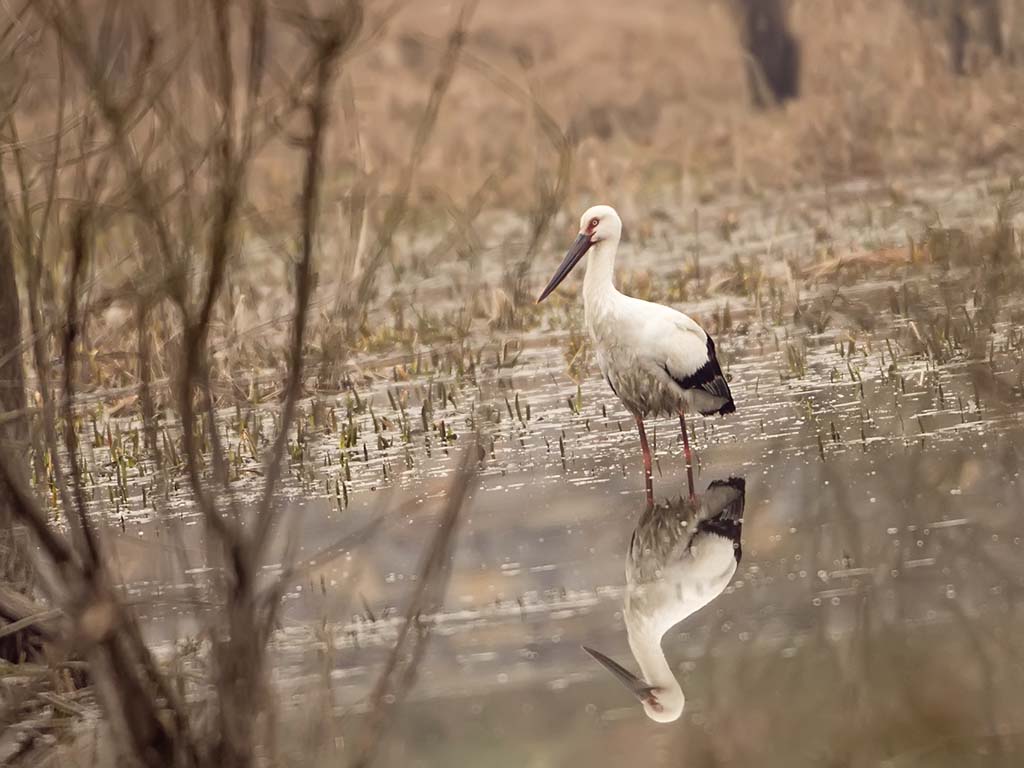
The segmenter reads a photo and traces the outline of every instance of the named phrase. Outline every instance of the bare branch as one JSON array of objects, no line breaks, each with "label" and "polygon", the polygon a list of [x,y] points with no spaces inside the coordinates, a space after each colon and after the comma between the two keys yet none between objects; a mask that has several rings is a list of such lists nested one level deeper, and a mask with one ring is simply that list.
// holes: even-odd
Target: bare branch
[{"label": "bare branch", "polygon": [[464,451],[453,483],[446,496],[447,502],[436,532],[421,563],[414,591],[404,613],[405,620],[384,669],[370,698],[370,711],[356,747],[356,755],[350,764],[356,768],[368,768],[374,761],[377,751],[398,708],[415,683],[419,665],[427,648],[430,627],[422,621],[423,614],[436,612],[442,605],[450,574],[451,558],[460,511],[475,478],[474,467],[478,456],[477,441],[473,440]]},{"label": "bare branch", "polygon": [[329,118],[329,87],[334,77],[339,54],[359,35],[363,17],[362,7],[357,3],[346,4],[343,12],[330,20],[325,31],[319,31],[310,26],[307,30],[318,49],[313,89],[308,107],[310,125],[300,209],[302,231],[300,259],[295,268],[296,298],[289,353],[288,370],[280,428],[266,461],[265,484],[252,541],[252,552],[257,561],[262,555],[274,523],[273,505],[290,428],[302,386],[305,334],[313,285],[312,259],[319,211],[323,145]]},{"label": "bare branch", "polygon": [[[422,160],[423,153],[435,126],[442,102],[448,90],[466,40],[467,28],[477,5],[474,0],[464,5],[450,34],[437,72],[433,81],[428,101],[417,127],[409,158],[399,188],[392,196],[384,218],[373,254],[365,263],[354,296],[350,297],[344,309],[349,338],[363,322],[363,314],[374,288],[376,273],[390,249],[393,238],[405,214],[413,180]],[[342,307],[339,303],[335,313]]]},{"label": "bare branch", "polygon": [[[85,27],[79,0],[74,0],[57,7],[51,2],[37,2],[34,6],[45,22],[53,28],[84,74],[100,112],[113,134],[112,146],[134,190],[133,200],[142,219],[152,231],[160,254],[166,267],[172,269],[169,278],[177,277],[172,286],[171,294],[184,310],[186,298],[184,279],[180,269],[173,269],[177,259],[177,254],[169,228],[161,213],[159,195],[150,183],[129,139],[131,107],[138,103],[142,96],[143,77],[138,78],[138,92],[130,99],[117,99],[111,90],[103,67],[83,35]],[[151,64],[155,50],[155,40],[150,36],[135,66],[144,74]],[[107,4],[112,13],[116,4]]]},{"label": "bare branch", "polygon": [[[65,481],[63,467],[59,451],[55,424],[56,420],[49,378],[49,335],[43,328],[40,298],[43,269],[43,251],[33,248],[32,219],[28,207],[27,175],[22,150],[15,148],[14,154],[20,187],[23,213],[22,220],[22,254],[26,267],[30,326],[33,338],[33,349],[38,389],[43,411],[43,428],[46,445],[61,502],[62,510],[71,528],[76,546],[82,554],[87,550],[79,520],[71,515],[73,508]],[[13,134],[18,135],[15,120],[12,113],[8,118],[8,124]]]},{"label": "bare branch", "polygon": [[19,463],[18,459],[9,455],[8,449],[0,444],[0,480],[8,489],[12,502],[13,511],[21,521],[33,531],[43,548],[57,566],[62,569],[78,570],[78,562],[73,550],[64,539],[50,528],[45,511],[40,508],[26,480],[18,469]]},{"label": "bare branch", "polygon": [[[63,412],[65,431],[65,439],[79,525],[82,533],[90,568],[95,568],[101,561],[98,540],[88,517],[83,484],[78,458],[77,435],[74,422],[74,410],[75,341],[79,333],[78,296],[83,269],[88,256],[88,214],[81,210],[76,217],[72,233],[72,256],[71,273],[68,288],[65,330],[62,349],[64,364]],[[71,511],[65,510],[70,517]]]}]

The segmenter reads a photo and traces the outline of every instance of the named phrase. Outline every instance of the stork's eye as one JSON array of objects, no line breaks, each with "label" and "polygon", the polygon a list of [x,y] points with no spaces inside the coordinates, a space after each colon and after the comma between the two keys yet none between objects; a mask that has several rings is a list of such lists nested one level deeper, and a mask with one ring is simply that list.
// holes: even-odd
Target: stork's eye
[{"label": "stork's eye", "polygon": [[590,222],[590,226],[592,229],[597,227],[599,223],[599,219],[597,218],[593,218]]}]

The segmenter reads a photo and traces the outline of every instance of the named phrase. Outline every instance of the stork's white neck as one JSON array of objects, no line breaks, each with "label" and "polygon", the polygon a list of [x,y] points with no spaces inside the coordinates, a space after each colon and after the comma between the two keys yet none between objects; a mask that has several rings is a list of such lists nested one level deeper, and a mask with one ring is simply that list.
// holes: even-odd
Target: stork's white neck
[{"label": "stork's white neck", "polygon": [[609,298],[617,294],[613,281],[615,260],[619,240],[616,238],[599,241],[591,250],[587,257],[586,273],[583,284],[583,295],[585,312],[589,314],[605,304]]},{"label": "stork's white neck", "polygon": [[662,650],[661,641],[664,634],[658,627],[643,623],[638,626],[629,626],[627,619],[627,627],[630,647],[641,669],[643,680],[655,689],[654,693],[657,699],[657,708],[653,708],[649,703],[644,702],[644,709],[648,716],[659,722],[672,722],[680,717],[685,707],[685,696],[677,679],[670,667]]},{"label": "stork's white neck", "polygon": [[679,684],[666,659],[661,642],[663,634],[653,627],[649,626],[629,627],[628,639],[631,650],[642,671],[643,678],[651,685],[659,688],[672,690],[679,689]]}]

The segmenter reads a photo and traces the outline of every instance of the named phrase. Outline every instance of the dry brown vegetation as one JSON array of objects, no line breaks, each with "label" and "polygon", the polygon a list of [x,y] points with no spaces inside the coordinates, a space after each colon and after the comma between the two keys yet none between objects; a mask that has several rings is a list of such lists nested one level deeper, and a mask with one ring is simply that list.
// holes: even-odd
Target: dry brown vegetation
[{"label": "dry brown vegetation", "polygon": [[[911,172],[999,164],[1012,171],[1024,126],[1019,99],[1024,72],[1009,56],[997,61],[983,44],[968,46],[972,77],[952,73],[942,20],[903,3],[863,0],[855,3],[791,2],[789,14],[803,60],[800,97],[773,111],[752,109],[733,5],[726,3],[652,3],[637,9],[616,3],[531,3],[519,9],[487,2],[474,9],[464,32],[452,37],[453,12],[433,3],[368,7],[366,30],[330,91],[336,124],[326,138],[311,341],[319,362],[393,342],[366,313],[386,307],[395,286],[430,276],[454,256],[466,265],[505,274],[468,282],[471,314],[500,326],[521,326],[529,267],[553,224],[562,225],[584,201],[612,201],[641,232],[651,207],[685,220],[692,207],[722,191],[763,192],[782,186],[828,184],[860,175],[896,179]],[[266,47],[270,71],[264,97],[286,120],[256,130],[257,146],[246,173],[246,205],[238,211],[237,246],[245,257],[226,260],[224,301],[212,307],[216,368],[275,367],[282,346],[280,302],[289,285],[285,254],[301,191],[294,150],[289,67],[302,47],[286,30],[271,29]],[[180,12],[151,10],[129,40],[137,48],[152,42],[153,87],[162,97],[139,113],[129,128],[141,161],[175,205],[200,201],[217,114],[209,109],[212,85],[186,44],[198,34],[197,15],[186,2]],[[142,372],[161,383],[170,373],[159,336],[172,330],[158,302],[150,301],[161,277],[144,271],[136,231],[112,216],[97,254],[90,344],[111,374],[107,385],[133,386]],[[11,48],[20,91],[17,132],[38,169],[28,192],[35,216],[43,206],[60,79],[52,36],[43,36],[35,47]],[[88,95],[67,50],[64,122],[72,128],[88,116]],[[124,330],[143,321],[155,334],[139,335],[152,368],[138,372]],[[127,48],[112,58],[106,80],[120,92],[133,83]],[[206,238],[204,220],[195,211],[177,219],[189,230],[172,232],[176,241]],[[1004,19],[1011,53],[1024,13],[1010,2]],[[50,295],[61,294],[47,271],[62,271],[53,258],[39,277]],[[61,170],[61,192],[71,198],[75,167]],[[8,152],[8,186],[16,186],[17,172]],[[104,201],[110,212],[125,204],[123,197]],[[6,42],[10,46],[21,26],[11,23]],[[238,65],[245,52],[235,43]]]},{"label": "dry brown vegetation", "polygon": [[[364,10],[356,1],[319,10],[276,8],[257,0],[247,3],[180,3],[172,10],[191,20],[184,30],[167,31],[175,17],[117,3],[29,3],[6,31],[6,62],[16,64],[5,84],[4,131],[18,205],[2,207],[4,266],[10,270],[15,239],[28,302],[27,322],[39,415],[34,427],[34,453],[59,521],[31,483],[25,443],[5,439],[0,460],[5,531],[14,523],[32,534],[32,554],[50,604],[34,613],[5,598],[4,633],[36,633],[12,652],[13,661],[47,662],[52,673],[27,672],[27,694],[19,690],[4,712],[31,716],[26,707],[37,695],[70,709],[83,680],[59,673],[84,660],[117,760],[148,766],[249,766],[272,744],[264,732],[272,711],[267,693],[267,647],[286,587],[307,566],[295,559],[288,536],[281,537],[280,480],[305,376],[307,328],[315,285],[314,260],[334,81],[356,46],[365,41]],[[117,578],[82,453],[79,385],[107,383],[105,361],[90,360],[92,315],[116,303],[128,304],[137,343],[133,356],[146,451],[167,484],[185,478],[205,526],[209,558],[222,564],[208,599],[219,607],[203,631],[209,648],[200,680],[160,666],[142,636],[136,614],[117,590]],[[250,194],[257,159],[269,144],[292,149],[296,200],[285,231],[291,307],[285,313],[275,432],[262,440],[261,490],[256,504],[241,505],[232,487],[211,384],[210,331],[216,315],[232,306],[225,280],[238,261],[246,224],[263,219]],[[418,627],[419,614],[439,599],[451,537],[469,474],[468,465],[449,497],[447,517],[427,558],[419,593],[405,617],[409,633]],[[6,363],[19,360],[17,303],[8,305]],[[451,56],[434,88],[439,102],[463,39],[461,20],[452,31]],[[414,678],[402,667],[395,681],[386,669],[380,685],[398,699]],[[28,759],[36,736],[30,727],[27,739],[4,749],[6,761]],[[35,77],[45,68],[56,72],[56,83],[41,107]],[[368,755],[390,717],[384,704],[362,751]],[[343,538],[323,555],[350,549],[369,534],[368,529]],[[153,383],[154,359],[174,372],[164,387]],[[30,128],[41,115],[54,120],[53,133],[40,135]],[[17,405],[5,407],[5,418],[24,424],[29,414]],[[294,54],[287,69],[271,53],[282,44]],[[182,427],[167,441],[168,404]],[[24,549],[21,539],[7,538],[5,549]],[[270,577],[261,571],[271,558],[278,565]],[[115,283],[102,279],[112,266]],[[99,343],[117,355],[124,349]]]},{"label": "dry brown vegetation", "polygon": [[[730,4],[653,2],[637,7],[612,2],[527,4],[513,9],[501,3],[483,3],[477,11],[467,43],[465,68],[458,74],[420,174],[424,187],[437,186],[461,203],[498,167],[503,171],[495,202],[520,207],[527,202],[536,163],[550,161],[522,103],[508,95],[497,72],[525,84],[557,121],[579,139],[571,199],[606,198],[620,206],[650,204],[676,185],[689,184],[697,194],[725,189],[828,182],[861,174],[895,176],[928,168],[965,168],[1009,155],[1020,139],[1020,69],[994,60],[983,44],[969,45],[974,77],[962,78],[951,73],[942,19],[917,13],[909,3],[870,0],[823,2],[790,2],[792,30],[801,42],[804,67],[799,98],[779,111],[760,113],[750,107],[744,57]],[[368,166],[383,174],[407,141],[402,118],[422,100],[421,88],[437,57],[448,14],[439,6],[415,2],[396,18],[380,46],[352,73],[365,124],[389,127],[364,133]],[[1018,48],[1023,11],[1009,2],[1005,21]],[[388,89],[365,87],[369,79],[388,83]]]}]

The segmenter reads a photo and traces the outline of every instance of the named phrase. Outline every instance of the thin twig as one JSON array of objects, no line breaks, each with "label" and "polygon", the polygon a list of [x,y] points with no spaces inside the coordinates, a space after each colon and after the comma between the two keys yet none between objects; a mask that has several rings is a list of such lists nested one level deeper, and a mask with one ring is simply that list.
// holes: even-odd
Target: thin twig
[{"label": "thin twig", "polygon": [[336,18],[331,22],[334,29],[319,39],[320,48],[309,109],[310,128],[300,208],[302,225],[300,258],[295,268],[296,297],[289,352],[288,372],[279,431],[266,460],[264,490],[259,507],[255,533],[252,540],[252,553],[258,562],[263,553],[274,525],[273,505],[290,428],[302,386],[305,335],[314,280],[312,262],[319,210],[324,136],[329,120],[329,87],[333,79],[339,54],[357,37],[362,24],[362,7],[354,3],[346,6],[346,18]]},{"label": "thin twig", "polygon": [[425,554],[417,576],[416,586],[404,613],[404,622],[370,699],[370,708],[356,748],[356,755],[350,764],[355,768],[368,768],[372,763],[397,710],[415,683],[419,666],[427,647],[430,626],[422,621],[422,615],[440,611],[448,584],[455,534],[461,509],[476,476],[474,469],[478,453],[478,442],[473,439],[464,451],[453,482],[446,495],[447,502],[436,532]]},{"label": "thin twig", "polygon": [[77,434],[74,418],[74,399],[75,345],[79,330],[78,296],[81,278],[88,255],[88,214],[83,210],[76,217],[72,233],[72,257],[71,272],[68,287],[65,329],[62,351],[64,360],[63,409],[65,440],[78,520],[82,533],[90,567],[95,568],[101,560],[98,540],[88,517],[83,484],[78,458]]},{"label": "thin twig", "polygon": [[405,215],[413,180],[420,166],[424,152],[435,127],[442,103],[450,85],[467,37],[467,29],[476,7],[476,0],[470,0],[461,9],[455,25],[449,34],[439,67],[432,84],[427,104],[418,123],[406,167],[401,175],[401,181],[386,210],[373,253],[362,266],[362,270],[355,292],[343,306],[340,300],[334,309],[337,316],[344,305],[344,318],[348,329],[347,333],[350,340],[363,321],[365,309],[373,291],[377,272],[390,249],[395,234]]}]

